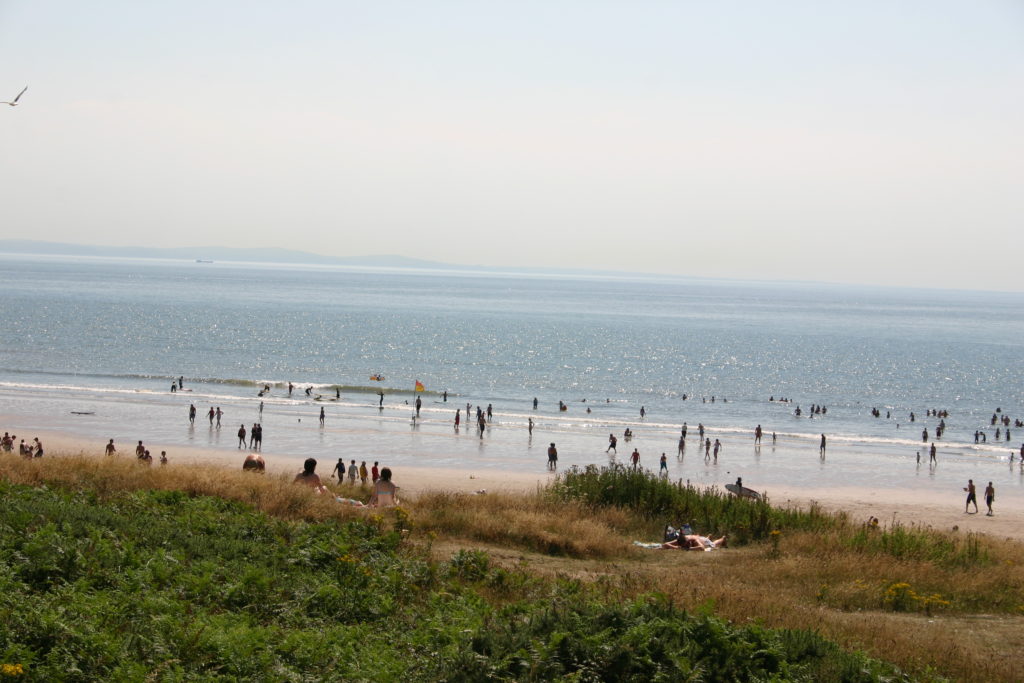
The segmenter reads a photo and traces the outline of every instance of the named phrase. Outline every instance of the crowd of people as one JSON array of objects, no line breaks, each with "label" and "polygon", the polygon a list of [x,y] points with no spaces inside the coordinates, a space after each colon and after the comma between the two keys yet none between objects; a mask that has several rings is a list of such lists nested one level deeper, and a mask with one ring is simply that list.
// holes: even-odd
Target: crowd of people
[{"label": "crowd of people", "polygon": [[[44,450],[41,442],[38,438],[34,438],[28,443],[23,439],[18,443],[19,453],[22,457],[31,458],[38,458],[44,456]],[[0,450],[7,453],[13,452],[14,445],[17,440],[17,436],[6,432],[0,442]]]}]

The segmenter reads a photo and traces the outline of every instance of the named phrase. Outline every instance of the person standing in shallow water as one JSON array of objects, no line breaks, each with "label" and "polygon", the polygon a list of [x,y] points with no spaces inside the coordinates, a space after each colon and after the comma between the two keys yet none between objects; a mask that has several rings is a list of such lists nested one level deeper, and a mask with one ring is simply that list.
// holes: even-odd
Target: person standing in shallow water
[{"label": "person standing in shallow water", "polygon": [[826,436],[823,434],[821,434],[819,452],[822,457],[826,456],[825,455],[826,449]]},{"label": "person standing in shallow water", "polygon": [[548,470],[555,470],[557,467],[557,460],[558,456],[556,446],[555,448],[555,443],[551,442],[548,451]]},{"label": "person standing in shallow water", "polygon": [[243,423],[239,428],[237,435],[239,439],[239,443],[238,448],[242,449],[246,448],[246,436],[247,432]]}]

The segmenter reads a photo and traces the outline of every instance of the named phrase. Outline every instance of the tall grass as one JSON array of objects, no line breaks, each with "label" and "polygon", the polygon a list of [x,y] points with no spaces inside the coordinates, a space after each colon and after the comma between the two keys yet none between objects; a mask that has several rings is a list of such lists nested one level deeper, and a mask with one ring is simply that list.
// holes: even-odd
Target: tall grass
[{"label": "tall grass", "polygon": [[628,509],[648,520],[674,524],[688,523],[703,533],[716,535],[729,534],[731,541],[741,544],[768,539],[774,530],[821,530],[841,527],[846,524],[845,514],[826,513],[816,506],[805,509],[773,507],[767,499],[753,500],[734,496],[715,488],[700,488],[661,478],[647,471],[615,464],[605,467],[588,466],[582,469],[574,467],[562,473],[547,490],[550,497],[559,501],[573,501],[598,509],[618,506]]},{"label": "tall grass", "polygon": [[[12,483],[34,486],[58,486],[78,490],[87,490],[102,499],[132,491],[145,490],[179,491],[191,496],[212,496],[226,500],[245,503],[276,517],[288,519],[350,519],[360,514],[358,510],[337,503],[334,496],[315,495],[309,487],[291,485],[292,476],[285,475],[259,474],[210,465],[168,466],[148,466],[137,462],[135,458],[114,458],[79,455],[53,456],[49,454],[44,460],[0,457],[0,477]],[[368,499],[369,491],[357,490],[356,494]],[[354,493],[346,486],[344,496],[351,497]]]},{"label": "tall grass", "polygon": [[964,535],[940,532],[927,528],[897,524],[887,529],[860,528],[845,539],[847,547],[863,552],[890,555],[897,558],[932,562],[944,566],[964,568],[989,566],[995,561],[977,534],[971,533]]}]

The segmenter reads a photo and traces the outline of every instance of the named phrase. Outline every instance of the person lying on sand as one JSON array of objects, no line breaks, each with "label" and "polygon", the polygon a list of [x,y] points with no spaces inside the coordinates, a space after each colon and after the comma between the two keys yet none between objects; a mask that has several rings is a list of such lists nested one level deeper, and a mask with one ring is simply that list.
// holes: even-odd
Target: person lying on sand
[{"label": "person lying on sand", "polygon": [[694,534],[685,534],[676,539],[668,541],[662,544],[662,549],[671,549],[709,551],[714,549],[726,547],[726,537],[724,536],[714,541],[708,537]]}]

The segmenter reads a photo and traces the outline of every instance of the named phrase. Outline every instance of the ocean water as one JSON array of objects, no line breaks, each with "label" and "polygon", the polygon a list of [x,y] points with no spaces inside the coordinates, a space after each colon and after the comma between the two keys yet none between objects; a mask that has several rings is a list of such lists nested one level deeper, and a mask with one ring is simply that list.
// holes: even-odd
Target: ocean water
[{"label": "ocean water", "polygon": [[[855,476],[879,483],[933,440],[938,418],[925,416],[928,409],[948,410],[947,431],[936,442],[954,477],[990,467],[1015,487],[1022,482],[1005,463],[1024,441],[1024,427],[997,441],[991,415],[1024,420],[1024,294],[650,278],[536,275],[18,256],[0,271],[0,412],[11,424],[0,429],[61,429],[97,437],[234,449],[237,424],[264,423],[265,450],[296,457],[354,457],[429,464],[518,469],[537,468],[549,441],[558,441],[563,465],[601,462],[610,432],[619,435],[620,458],[642,443],[645,464],[656,467],[656,453],[672,455],[672,475],[704,481],[724,481],[740,470],[766,481],[802,481],[810,485]],[[846,463],[823,474],[822,466],[752,455],[752,432],[757,423],[784,446],[816,451],[820,433],[828,434],[830,454],[850,453]],[[688,461],[696,463],[698,422],[725,445],[720,468],[708,472],[674,458],[681,423],[688,423]],[[467,404],[494,407],[495,421],[482,439],[474,429],[452,430],[453,413]],[[415,381],[424,384],[422,420],[411,425]],[[225,427],[211,428],[203,416],[212,405],[223,407]],[[190,428],[186,416],[189,403],[195,403],[201,418]],[[827,414],[807,417],[811,404],[826,406]],[[186,391],[170,393],[170,384],[181,375]],[[627,426],[638,435],[631,445],[620,440]],[[525,438],[528,418],[538,423],[533,439]],[[321,405],[328,416],[324,429],[316,423]],[[976,430],[983,430],[988,441],[975,445]],[[385,391],[384,410],[377,410],[379,390]]]}]

